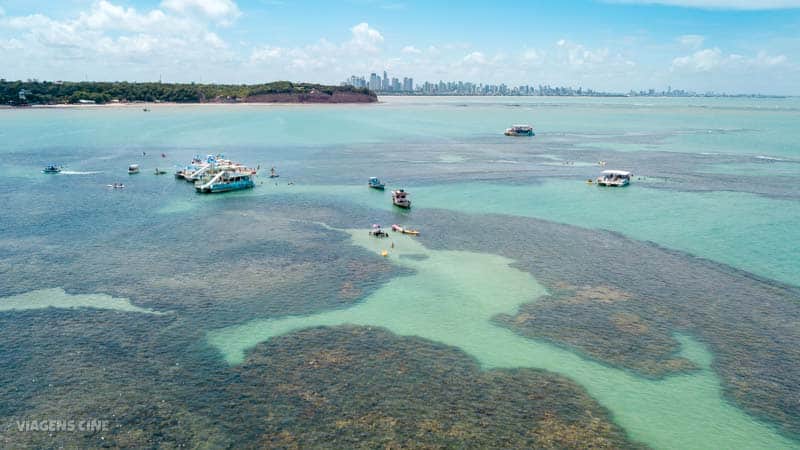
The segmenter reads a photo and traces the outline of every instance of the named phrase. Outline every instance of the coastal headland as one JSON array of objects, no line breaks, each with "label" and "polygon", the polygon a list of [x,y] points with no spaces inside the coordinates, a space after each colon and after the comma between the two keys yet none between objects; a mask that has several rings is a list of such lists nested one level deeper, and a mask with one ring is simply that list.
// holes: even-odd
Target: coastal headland
[{"label": "coastal headland", "polygon": [[15,106],[47,105],[118,104],[147,102],[158,103],[187,103],[191,104],[206,103],[370,103],[377,102],[377,95],[368,89],[349,86],[332,86],[316,84],[281,81],[262,84],[248,85],[197,84],[108,82],[12,81],[0,80],[0,105]]}]

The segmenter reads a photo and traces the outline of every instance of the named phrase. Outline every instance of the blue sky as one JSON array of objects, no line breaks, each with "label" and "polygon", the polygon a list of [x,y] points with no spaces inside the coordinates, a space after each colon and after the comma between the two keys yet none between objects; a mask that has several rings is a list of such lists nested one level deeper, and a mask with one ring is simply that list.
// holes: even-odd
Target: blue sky
[{"label": "blue sky", "polygon": [[279,79],[337,83],[352,74],[362,75],[387,70],[391,76],[411,76],[417,81],[460,80],[488,83],[572,85],[613,91],[672,87],[692,90],[800,95],[800,0],[611,0],[471,2],[392,0],[291,1],[287,0],[0,0],[0,77],[79,80],[154,80],[249,83]]}]

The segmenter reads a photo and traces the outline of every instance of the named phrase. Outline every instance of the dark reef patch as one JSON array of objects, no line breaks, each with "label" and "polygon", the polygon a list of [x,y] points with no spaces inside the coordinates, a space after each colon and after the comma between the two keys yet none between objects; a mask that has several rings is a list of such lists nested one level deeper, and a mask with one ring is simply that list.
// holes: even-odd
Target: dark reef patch
[{"label": "dark reef patch", "polygon": [[[632,240],[615,233],[585,229],[529,218],[494,215],[470,215],[441,210],[415,211],[415,222],[427,232],[419,238],[434,249],[458,249],[499,254],[515,260],[517,267],[534,275],[552,294],[522,307],[516,316],[501,316],[496,319],[502,324],[525,336],[544,339],[570,348],[608,364],[629,369],[647,377],[655,377],[693,369],[690,362],[674,355],[679,346],[672,335],[677,332],[690,334],[709,346],[714,355],[713,368],[720,376],[727,396],[750,413],[775,424],[795,438],[800,436],[800,394],[796,382],[800,377],[800,290],[717,263],[660,247],[652,243]],[[474,229],[492,230],[492,233],[475,234]]]},{"label": "dark reef patch", "polygon": [[400,338],[381,329],[357,327],[311,329],[276,338],[258,346],[241,366],[235,368],[236,378],[227,388],[231,397],[243,399],[229,412],[241,421],[250,420],[259,425],[247,429],[249,441],[265,447],[310,448],[326,447],[343,448],[604,448],[640,447],[627,439],[623,431],[609,420],[608,413],[587,395],[581,387],[562,377],[532,369],[482,371],[472,359],[456,349],[416,338]]},{"label": "dark reef patch", "polygon": [[[69,310],[50,309],[0,314],[0,352],[5,368],[0,374],[0,421],[0,447],[7,448],[322,448],[438,448],[471,447],[604,448],[641,447],[628,440],[624,432],[610,421],[608,413],[577,384],[559,376],[531,369],[482,371],[472,359],[453,348],[414,338],[400,338],[382,330],[361,327],[317,328],[279,337],[257,347],[242,366],[229,368],[202,351],[191,351],[190,333],[168,317],[83,309]],[[107,430],[87,432],[21,432],[16,429],[16,420],[108,420]]]}]

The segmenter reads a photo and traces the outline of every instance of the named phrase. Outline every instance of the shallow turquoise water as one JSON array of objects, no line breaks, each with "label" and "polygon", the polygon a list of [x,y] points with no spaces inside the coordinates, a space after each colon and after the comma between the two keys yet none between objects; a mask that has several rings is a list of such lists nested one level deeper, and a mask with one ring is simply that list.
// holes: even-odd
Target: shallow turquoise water
[{"label": "shallow turquoise water", "polygon": [[[424,337],[460,348],[476,358],[484,368],[523,367],[543,368],[575,379],[614,413],[615,419],[636,439],[659,448],[793,448],[793,442],[777,434],[773,429],[748,417],[722,399],[720,383],[710,368],[712,357],[705,348],[689,337],[680,337],[682,355],[696,363],[702,368],[699,373],[672,377],[657,381],[647,380],[585,360],[558,347],[523,338],[489,322],[495,314],[514,313],[520,304],[534,300],[546,291],[527,273],[509,267],[510,261],[500,257],[456,251],[430,251],[409,236],[394,236],[395,248],[387,248],[386,242],[369,238],[363,230],[349,230],[353,243],[377,253],[387,249],[391,261],[417,270],[417,275],[394,280],[352,308],[333,310],[314,315],[259,320],[211,332],[208,341],[219,349],[231,364],[241,363],[246,350],[267,339],[304,328],[348,324],[385,327],[398,334]],[[412,259],[407,256],[424,256],[424,259]]]},{"label": "shallow turquoise water", "polygon": [[[778,405],[784,416],[756,415],[731,399],[715,366],[715,351],[677,319],[669,325],[680,345],[679,354],[698,364],[699,371],[652,380],[589,358],[570,348],[525,338],[491,322],[493,314],[510,313],[545,294],[543,281],[517,265],[527,258],[431,247],[404,238],[386,260],[377,255],[387,244],[364,240],[365,232],[343,241],[317,224],[362,230],[378,220],[414,225],[422,217],[442,228],[422,230],[424,239],[446,232],[448,214],[465,213],[479,223],[490,214],[539,219],[588,229],[595,242],[562,225],[564,235],[577,235],[569,253],[580,253],[583,244],[625,246],[629,239],[654,242],[691,267],[695,257],[708,259],[745,286],[778,292],[762,306],[789,314],[757,340],[725,344],[763,355],[768,342],[776,371],[746,379],[747,383],[781,375],[781,364],[794,359],[797,291],[785,285],[800,286],[800,191],[786,181],[800,164],[797,99],[685,99],[391,98],[378,105],[266,106],[154,106],[149,114],[134,108],[101,108],[0,110],[0,206],[6,213],[0,219],[0,314],[23,314],[49,307],[67,311],[162,312],[183,324],[175,329],[200,348],[171,348],[166,353],[204,365],[211,350],[216,363],[237,364],[255,344],[302,327],[347,323],[385,327],[398,334],[420,336],[456,347],[476,358],[483,367],[539,367],[567,376],[584,386],[634,438],[658,448],[788,448],[798,444],[782,432],[800,423],[793,406]],[[278,166],[280,180],[263,179],[254,191],[217,196],[199,196],[185,182],[151,175],[152,168],[171,168],[199,155],[219,151],[254,166]],[[643,176],[626,189],[605,189],[584,183],[599,172],[598,160]],[[400,212],[391,206],[388,194],[366,189],[366,177],[376,175],[411,192],[414,209]],[[638,275],[621,267],[618,273],[588,264],[580,270],[609,278],[603,282],[623,288]],[[534,139],[509,139],[499,134],[507,125],[531,121],[538,132]],[[664,280],[664,287],[680,297],[688,274],[674,269],[677,281]],[[463,240],[492,237],[497,230],[479,227],[466,231]],[[49,162],[65,164],[64,173],[47,177],[38,171]],[[560,251],[554,243],[536,256],[554,264]],[[172,340],[155,327],[145,331],[170,348]],[[143,174],[129,177],[124,171],[129,163],[140,163]],[[120,192],[107,189],[106,184],[123,181],[127,187]],[[624,257],[635,264],[644,257],[632,252]],[[588,251],[581,257],[588,261],[604,257]],[[625,236],[612,238],[596,230],[608,230]],[[496,236],[498,245],[509,246],[507,236]]]}]

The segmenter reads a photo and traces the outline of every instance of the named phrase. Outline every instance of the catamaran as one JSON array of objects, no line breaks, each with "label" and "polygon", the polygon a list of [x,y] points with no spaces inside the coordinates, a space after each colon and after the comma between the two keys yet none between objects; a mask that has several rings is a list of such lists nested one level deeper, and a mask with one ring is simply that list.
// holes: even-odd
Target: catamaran
[{"label": "catamaran", "polygon": [[197,192],[208,193],[215,193],[239,190],[254,188],[255,184],[254,180],[255,174],[250,171],[243,171],[232,169],[226,169],[220,171],[212,176],[208,176],[195,182],[195,188]]}]

